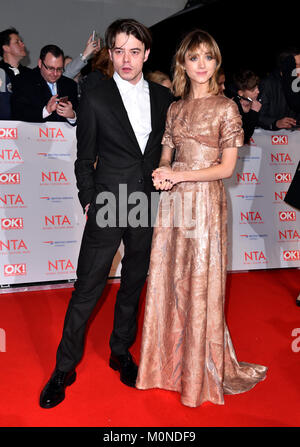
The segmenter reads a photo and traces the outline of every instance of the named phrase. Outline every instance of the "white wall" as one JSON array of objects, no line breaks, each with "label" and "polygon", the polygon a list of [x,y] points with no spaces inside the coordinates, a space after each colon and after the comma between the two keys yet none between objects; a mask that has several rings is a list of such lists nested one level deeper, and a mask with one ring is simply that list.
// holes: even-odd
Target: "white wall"
[{"label": "white wall", "polygon": [[89,36],[94,28],[102,37],[108,25],[117,18],[134,18],[149,26],[154,24],[181,10],[186,5],[186,0],[46,0],[1,0],[0,15],[0,30],[13,26],[17,28],[26,45],[29,55],[29,60],[24,62],[31,67],[36,66],[40,50],[44,45],[53,43],[61,47],[65,53],[74,57],[82,51]]}]

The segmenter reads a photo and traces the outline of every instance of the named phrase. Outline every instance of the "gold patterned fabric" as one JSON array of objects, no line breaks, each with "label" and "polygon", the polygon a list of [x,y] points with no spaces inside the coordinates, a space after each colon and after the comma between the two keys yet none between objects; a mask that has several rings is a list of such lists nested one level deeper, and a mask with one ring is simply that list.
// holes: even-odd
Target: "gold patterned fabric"
[{"label": "gold patterned fabric", "polygon": [[[227,254],[227,207],[224,186],[221,180],[206,182],[183,182],[174,186],[171,191],[162,191],[156,225],[153,236],[139,370],[136,387],[140,389],[160,388],[180,392],[182,404],[195,408],[207,400],[216,404],[224,404],[224,394],[234,394],[246,391],[265,378],[267,367],[237,361],[235,353],[224,317],[224,306]],[[176,149],[172,170],[188,170],[205,168],[220,163],[222,151],[243,145],[243,133],[240,116],[236,104],[225,96],[208,96],[203,98],[183,100],[172,103],[169,108],[163,144]]]}]

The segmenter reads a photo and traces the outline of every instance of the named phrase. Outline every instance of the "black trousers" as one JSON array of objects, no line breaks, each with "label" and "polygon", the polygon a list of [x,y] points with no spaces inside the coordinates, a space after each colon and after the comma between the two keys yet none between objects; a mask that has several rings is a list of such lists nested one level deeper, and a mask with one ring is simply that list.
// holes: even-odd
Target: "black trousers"
[{"label": "black trousers", "polygon": [[105,287],[114,257],[122,240],[124,247],[124,255],[122,261],[120,288],[118,292],[115,307],[113,329],[110,339],[110,349],[116,355],[124,355],[135,340],[137,325],[137,314],[140,295],[148,273],[152,234],[151,227],[101,228],[96,224],[96,210],[92,207],[89,213],[83,236],[78,260],[77,277],[71,299],[66,313],[62,338],[57,351],[56,367],[66,372],[74,368],[81,359],[83,354],[86,326],[91,315]]}]

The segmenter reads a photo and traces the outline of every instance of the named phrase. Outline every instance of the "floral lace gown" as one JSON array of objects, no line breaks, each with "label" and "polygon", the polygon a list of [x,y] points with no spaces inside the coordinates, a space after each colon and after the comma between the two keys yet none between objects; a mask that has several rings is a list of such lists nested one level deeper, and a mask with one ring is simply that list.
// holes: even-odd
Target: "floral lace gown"
[{"label": "floral lace gown", "polygon": [[[246,391],[265,378],[267,367],[237,361],[234,349],[224,317],[224,305],[227,253],[227,207],[224,186],[221,180],[206,182],[183,182],[174,186],[171,191],[162,191],[158,214],[153,236],[139,370],[136,387],[140,389],[159,388],[181,392],[181,403],[188,406],[195,407],[206,401],[224,404],[224,394],[234,394]],[[211,96],[202,98],[182,100],[172,103],[168,112],[163,144],[175,149],[175,160],[172,166],[173,170],[190,170],[204,168],[218,164],[223,150],[244,145],[240,117],[236,104],[225,96]]]}]

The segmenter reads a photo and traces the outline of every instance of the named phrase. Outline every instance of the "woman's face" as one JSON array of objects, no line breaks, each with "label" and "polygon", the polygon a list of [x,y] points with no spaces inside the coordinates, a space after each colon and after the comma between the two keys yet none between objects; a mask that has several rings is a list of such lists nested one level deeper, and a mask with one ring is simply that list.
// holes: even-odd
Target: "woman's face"
[{"label": "woman's face", "polygon": [[216,59],[213,58],[212,54],[207,47],[202,44],[195,51],[191,52],[187,52],[185,56],[184,67],[189,78],[192,84],[194,83],[198,84],[209,85],[209,81],[213,75],[216,69]]}]

